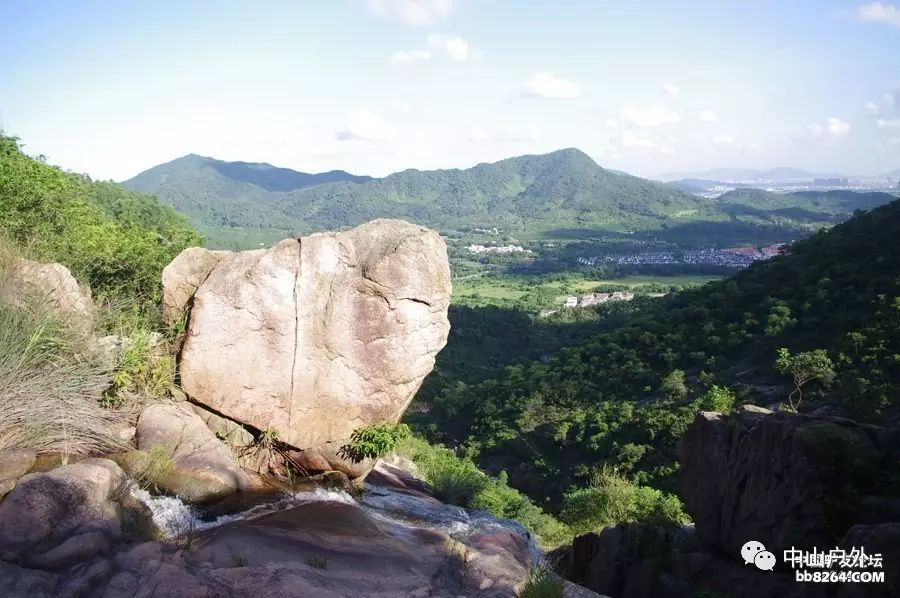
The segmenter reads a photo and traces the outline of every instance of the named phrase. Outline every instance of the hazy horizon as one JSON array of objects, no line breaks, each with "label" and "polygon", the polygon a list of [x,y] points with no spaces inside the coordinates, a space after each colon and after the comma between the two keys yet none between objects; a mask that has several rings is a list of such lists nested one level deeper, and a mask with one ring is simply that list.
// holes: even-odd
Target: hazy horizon
[{"label": "hazy horizon", "polygon": [[22,139],[26,150],[66,169],[104,179],[125,180],[153,166],[192,152],[228,161],[264,162],[309,173],[339,169],[375,177],[406,169],[468,168],[478,163],[572,147],[580,148],[603,167],[648,177],[721,168],[793,167],[816,172],[880,175],[900,168],[900,7],[889,2],[805,1],[788,6],[771,2],[725,7],[711,0],[680,7],[661,2],[599,4],[591,2],[517,4],[509,1],[482,3],[460,0],[348,0],[320,5],[153,2],[119,7],[97,2],[24,4],[4,0],[0,65],[0,128]]}]

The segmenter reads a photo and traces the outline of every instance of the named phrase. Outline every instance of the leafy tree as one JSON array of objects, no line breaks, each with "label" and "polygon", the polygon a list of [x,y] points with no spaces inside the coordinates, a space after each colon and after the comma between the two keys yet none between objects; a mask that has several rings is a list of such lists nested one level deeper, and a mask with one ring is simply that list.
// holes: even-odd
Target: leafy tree
[{"label": "leafy tree", "polygon": [[[776,366],[781,373],[791,377],[794,387],[788,398],[791,408],[795,410],[802,400],[802,388],[811,381],[818,381],[824,386],[831,384],[835,377],[834,365],[825,350],[819,349],[792,355],[787,348],[782,347],[778,351]],[[795,403],[793,398],[796,393],[798,397]]]},{"label": "leafy tree", "polygon": [[676,400],[682,399],[687,396],[688,390],[685,380],[685,371],[676,369],[671,371],[665,376],[661,382],[660,389],[669,399]]}]

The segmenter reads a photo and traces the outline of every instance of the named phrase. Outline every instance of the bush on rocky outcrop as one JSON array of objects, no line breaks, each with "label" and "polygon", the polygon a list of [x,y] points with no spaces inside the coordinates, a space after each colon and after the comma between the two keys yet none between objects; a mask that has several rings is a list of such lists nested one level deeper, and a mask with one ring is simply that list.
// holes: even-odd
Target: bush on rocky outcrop
[{"label": "bush on rocky outcrop", "polygon": [[612,470],[604,469],[591,486],[572,490],[565,495],[559,517],[570,526],[575,533],[585,533],[589,531],[596,531],[623,523],[636,522],[660,525],[681,525],[689,520],[683,509],[678,497],[653,488],[637,485]]}]

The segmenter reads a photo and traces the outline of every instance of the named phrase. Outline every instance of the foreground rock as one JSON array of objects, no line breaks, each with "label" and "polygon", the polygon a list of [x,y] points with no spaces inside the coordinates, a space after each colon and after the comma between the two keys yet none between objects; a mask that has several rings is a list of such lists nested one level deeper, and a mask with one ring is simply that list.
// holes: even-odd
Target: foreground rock
[{"label": "foreground rock", "polygon": [[198,503],[209,502],[226,497],[240,490],[249,488],[251,480],[236,462],[229,450],[219,440],[188,404],[154,404],[143,410],[137,424],[136,437],[139,450],[123,457],[123,463],[132,475],[138,478],[150,476],[148,480],[166,492],[179,496],[187,502]]},{"label": "foreground rock", "polygon": [[[533,556],[525,530],[512,523],[441,504],[425,493],[398,494],[390,487],[370,487],[375,503],[383,503],[383,508],[356,503],[343,494],[314,492],[309,503],[163,542],[147,542],[120,547],[116,553],[88,560],[53,575],[0,562],[0,590],[4,596],[43,598],[53,596],[144,597],[189,596],[196,598],[235,596],[385,597],[409,596],[457,598],[473,596],[513,598],[518,595],[527,579]],[[564,595],[570,598],[596,598],[595,593],[568,584]],[[398,515],[397,506],[406,509]]]},{"label": "foreground rock", "polygon": [[95,307],[88,288],[80,286],[66,266],[56,263],[40,263],[24,259],[17,259],[13,264],[5,269],[0,284],[3,295],[19,305],[32,301],[40,301],[78,327],[89,328],[95,316]]},{"label": "foreground rock", "polygon": [[164,271],[164,302],[169,320],[188,308],[187,334],[181,354],[180,373],[182,387],[191,399],[228,418],[262,432],[275,433],[280,441],[304,453],[296,457],[311,470],[339,469],[356,478],[368,469],[351,466],[340,457],[339,450],[357,428],[398,420],[433,365],[436,353],[445,345],[449,328],[447,313],[451,289],[445,242],[434,231],[397,220],[377,220],[345,232],[316,234],[296,240],[284,240],[270,249],[235,253],[189,249],[177,257]]},{"label": "foreground rock", "polygon": [[103,459],[89,459],[78,463],[61,467],[46,473],[30,474],[22,478],[0,505],[0,560],[17,562],[33,568],[50,569],[65,567],[107,552],[121,537],[121,507],[119,501],[127,480],[122,470],[114,462]]}]

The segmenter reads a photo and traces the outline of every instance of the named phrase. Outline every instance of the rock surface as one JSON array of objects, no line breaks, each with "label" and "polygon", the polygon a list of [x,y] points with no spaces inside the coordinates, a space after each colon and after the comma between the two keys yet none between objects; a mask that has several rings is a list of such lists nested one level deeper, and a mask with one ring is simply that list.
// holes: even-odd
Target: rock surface
[{"label": "rock surface", "polygon": [[813,546],[834,545],[854,518],[859,523],[877,521],[890,515],[871,508],[862,513],[854,503],[860,498],[850,489],[833,485],[834,479],[852,479],[863,488],[867,482],[873,490],[878,490],[878,479],[900,462],[900,446],[896,430],[865,426],[840,418],[819,418],[787,413],[776,413],[746,405],[732,415],[704,412],[698,414],[684,436],[680,447],[682,499],[696,526],[699,539],[707,549],[734,556],[748,539],[758,539],[775,553],[793,546]]},{"label": "rock surface", "polygon": [[17,303],[23,303],[34,300],[45,301],[48,306],[70,320],[85,327],[89,327],[95,315],[95,307],[88,288],[80,286],[69,270],[63,265],[56,263],[40,263],[20,258],[3,272],[3,294]]},{"label": "rock surface", "polygon": [[127,458],[129,469],[139,472],[143,461],[155,447],[171,459],[171,466],[151,481],[164,490],[192,503],[210,502],[227,496],[250,486],[251,480],[236,462],[230,451],[213,433],[199,416],[186,404],[154,404],[144,409],[138,420],[136,434],[138,447],[145,455]]},{"label": "rock surface", "polygon": [[17,481],[29,471],[35,463],[36,459],[36,451],[29,449],[11,449],[0,451],[0,499],[16,486]]},{"label": "rock surface", "polygon": [[119,495],[125,487],[125,474],[114,462],[104,459],[88,459],[78,463],[61,467],[46,473],[30,474],[22,478],[0,505],[0,560],[19,562],[35,568],[50,569],[67,566],[105,552],[121,537]]},{"label": "rock surface", "polygon": [[398,420],[433,365],[436,353],[445,345],[449,328],[447,316],[451,287],[445,243],[436,232],[401,221],[377,220],[345,232],[316,234],[296,240],[284,240],[270,249],[232,253],[189,249],[177,257],[164,271],[164,301],[169,317],[189,306],[187,334],[181,354],[180,373],[182,387],[192,400],[258,431],[276,431],[279,440],[301,451],[312,451],[308,458],[357,477],[365,472],[344,463],[336,451],[358,427]]}]

